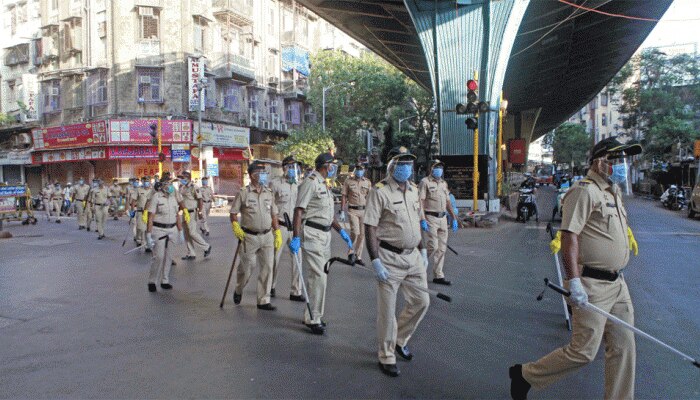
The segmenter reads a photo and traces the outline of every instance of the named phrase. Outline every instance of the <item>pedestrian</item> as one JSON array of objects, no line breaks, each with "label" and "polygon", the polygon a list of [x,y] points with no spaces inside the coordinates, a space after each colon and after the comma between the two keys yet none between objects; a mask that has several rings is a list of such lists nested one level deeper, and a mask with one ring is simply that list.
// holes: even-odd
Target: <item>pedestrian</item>
[{"label": "pedestrian", "polygon": [[68,181],[66,185],[63,190],[63,194],[62,207],[64,211],[64,215],[69,216],[72,214],[72,204],[71,200],[72,186],[72,182]]},{"label": "pedestrian", "polygon": [[[301,177],[301,171],[298,163],[294,156],[288,156],[282,160],[283,175],[273,179],[270,184],[278,211],[279,225],[285,226],[284,216],[287,215],[291,224],[298,195],[298,188]],[[300,302],[305,301],[302,291],[302,283],[296,258],[292,255],[290,264],[291,268],[291,277],[290,300]],[[281,246],[276,252],[274,260],[271,296],[275,298],[277,283],[277,279],[280,267],[282,253],[284,246]],[[281,230],[282,238],[282,242],[288,246],[292,238],[293,227],[289,226]]]},{"label": "pedestrian", "polygon": [[105,236],[104,234],[105,222],[108,216],[109,208],[112,199],[109,188],[105,187],[102,180],[98,179],[97,181],[98,187],[93,191],[92,198],[92,204],[94,208],[94,213],[96,225],[96,229],[98,233],[98,240],[102,240]]},{"label": "pedestrian", "polygon": [[[271,292],[273,276],[273,263],[274,253],[282,246],[282,234],[279,228],[278,219],[278,211],[272,190],[268,187],[269,179],[269,170],[265,163],[259,162],[252,162],[247,169],[250,179],[250,184],[241,190],[235,199],[230,210],[230,219],[233,231],[242,246],[241,261],[238,267],[236,285],[233,296],[234,304],[240,304],[243,291],[249,280],[256,265],[260,268],[257,285],[257,309],[272,311],[276,309],[271,303]],[[239,222],[238,213],[242,214]]]},{"label": "pedestrian", "polygon": [[344,181],[341,191],[341,204],[339,214],[339,221],[344,223],[349,220],[351,232],[351,239],[354,245],[354,249],[357,259],[362,259],[365,239],[364,221],[364,217],[367,198],[372,185],[369,179],[365,178],[365,169],[363,165],[359,163],[356,165],[352,176]]},{"label": "pedestrian", "polygon": [[567,278],[565,285],[572,292],[568,300],[572,307],[572,334],[569,344],[552,352],[536,361],[522,365],[517,364],[508,369],[511,380],[511,396],[515,399],[525,399],[530,388],[541,389],[561,379],[566,375],[593,361],[603,341],[605,352],[605,399],[633,399],[634,393],[636,352],[633,332],[617,324],[611,324],[605,317],[582,308],[585,304],[590,303],[630,324],[634,323],[633,306],[625,278],[621,271],[628,263],[630,250],[637,254],[638,246],[630,228],[619,185],[624,187],[628,174],[625,157],[639,154],[642,150],[639,144],[621,144],[614,136],[601,141],[593,147],[590,153],[590,168],[586,178],[571,186],[564,198],[560,242],[555,239],[552,244],[555,249],[560,245]]},{"label": "pedestrian", "polygon": [[56,181],[53,188],[51,196],[51,203],[52,211],[56,217],[56,223],[61,223],[60,217],[64,198],[62,189],[60,183]]},{"label": "pedestrian", "polygon": [[[379,365],[381,372],[396,378],[400,372],[396,364],[395,352],[407,362],[414,357],[406,345],[427,311],[430,303],[429,295],[409,284],[414,284],[427,289],[427,278],[428,256],[421,239],[421,228],[422,208],[418,187],[409,179],[412,174],[415,157],[403,147],[392,151],[393,156],[387,168],[387,177],[376,185],[369,195],[364,221],[367,234],[367,247],[378,280],[377,289],[377,332]],[[399,314],[398,322],[396,316],[396,300],[400,288],[404,296],[404,308]]]},{"label": "pedestrian", "polygon": [[110,217],[113,217],[115,220],[118,219],[119,211],[121,204],[123,196],[123,192],[122,188],[119,184],[118,178],[113,178],[112,184],[109,188],[110,194],[110,201],[111,205],[110,210]]},{"label": "pedestrian", "polygon": [[214,194],[213,190],[209,185],[209,177],[204,177],[201,182],[201,187],[200,191],[202,199],[202,203],[203,209],[202,208],[201,218],[199,221],[199,226],[201,233],[208,237],[210,234],[209,229],[208,218],[210,214],[211,209],[214,198]]},{"label": "pedestrian", "polygon": [[[133,193],[132,195],[131,204],[131,218],[135,218],[136,232],[134,240],[139,247],[145,242],[147,225],[144,221],[143,214],[148,198],[150,191],[150,177],[144,176],[141,180],[141,184],[135,191],[135,198]],[[151,248],[147,248],[145,252],[150,252]]]},{"label": "pedestrian", "polygon": [[205,241],[197,230],[197,218],[202,218],[202,209],[203,207],[201,194],[199,190],[191,181],[191,172],[185,171],[178,177],[180,184],[179,192],[183,201],[183,205],[187,210],[190,217],[185,219],[184,229],[187,246],[187,254],[181,259],[186,260],[194,260],[196,257],[196,247],[204,251],[204,258],[210,254],[212,246]]},{"label": "pedestrian", "polygon": [[421,180],[419,186],[419,191],[425,218],[421,223],[423,228],[423,236],[429,257],[433,265],[433,283],[444,285],[451,285],[450,281],[446,279],[443,269],[447,247],[448,229],[447,215],[451,215],[451,228],[454,233],[458,230],[458,220],[450,202],[448,185],[443,178],[444,170],[444,164],[439,160],[435,160],[431,163],[430,174]]},{"label": "pedestrian", "polygon": [[51,184],[47,182],[41,192],[43,206],[47,216],[47,220],[51,221],[50,220],[52,214],[53,206],[52,202],[53,190]]},{"label": "pedestrian", "polygon": [[170,271],[172,264],[172,252],[174,241],[180,243],[184,242],[183,224],[178,215],[179,207],[175,193],[175,189],[169,177],[164,174],[163,178],[154,185],[154,192],[148,205],[146,236],[147,246],[153,249],[153,253],[148,280],[148,292],[156,292],[158,281],[162,289],[167,290],[173,289],[169,279]]},{"label": "pedestrian", "polygon": [[83,177],[79,177],[78,184],[73,187],[71,194],[71,200],[75,207],[75,210],[77,214],[78,226],[78,230],[82,230],[86,228],[86,206],[88,195],[90,191],[90,186],[86,184]]},{"label": "pedestrian", "polygon": [[87,200],[86,213],[86,229],[89,233],[91,230],[91,225],[94,219],[95,215],[95,210],[93,198],[96,191],[99,187],[98,178],[93,178],[92,185],[88,194]]},{"label": "pedestrian", "polygon": [[350,249],[354,248],[350,237],[340,226],[334,216],[334,198],[326,183],[326,178],[334,178],[338,169],[334,156],[329,153],[322,153],[315,160],[315,168],[299,187],[298,196],[293,219],[293,237],[289,245],[290,249],[294,255],[298,254],[303,242],[303,263],[306,267],[306,284],[312,315],[305,309],[304,323],[314,334],[321,335],[325,333],[326,324],[322,319],[324,313],[327,281],[327,276],[322,268],[331,257],[331,228],[337,230]]}]

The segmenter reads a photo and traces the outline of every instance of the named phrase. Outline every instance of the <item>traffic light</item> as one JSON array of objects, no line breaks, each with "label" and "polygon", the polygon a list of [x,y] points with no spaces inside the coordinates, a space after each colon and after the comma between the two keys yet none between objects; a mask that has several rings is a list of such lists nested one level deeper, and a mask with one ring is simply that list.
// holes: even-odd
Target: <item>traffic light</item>
[{"label": "traffic light", "polygon": [[157,125],[156,123],[152,123],[149,127],[150,129],[149,133],[151,137],[151,144],[157,146],[158,144],[158,138]]},{"label": "traffic light", "polygon": [[166,156],[163,152],[159,152],[161,153],[158,153],[158,159],[160,163],[162,163],[166,161]]}]

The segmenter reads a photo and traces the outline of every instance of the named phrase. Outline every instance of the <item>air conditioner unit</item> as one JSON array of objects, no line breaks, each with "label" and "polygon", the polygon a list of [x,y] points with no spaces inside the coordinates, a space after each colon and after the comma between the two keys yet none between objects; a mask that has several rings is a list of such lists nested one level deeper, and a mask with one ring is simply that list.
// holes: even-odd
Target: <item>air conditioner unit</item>
[{"label": "air conditioner unit", "polygon": [[50,95],[53,96],[58,96],[60,93],[60,89],[56,87],[51,87],[49,90]]},{"label": "air conditioner unit", "polygon": [[153,16],[153,8],[149,7],[139,7],[138,9],[140,17],[141,16]]},{"label": "air conditioner unit", "polygon": [[151,84],[151,77],[149,76],[140,76],[139,79],[139,84]]}]

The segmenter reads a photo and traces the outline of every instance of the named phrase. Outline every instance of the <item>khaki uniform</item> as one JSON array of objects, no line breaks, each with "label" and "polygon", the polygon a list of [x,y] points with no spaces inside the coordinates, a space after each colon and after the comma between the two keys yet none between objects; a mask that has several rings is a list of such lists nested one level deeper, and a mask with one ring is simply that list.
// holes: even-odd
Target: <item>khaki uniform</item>
[{"label": "khaki uniform", "polygon": [[[276,288],[279,266],[282,252],[289,244],[293,235],[293,232],[284,227],[284,214],[286,213],[292,222],[295,207],[298,195],[298,189],[299,185],[296,183],[288,183],[286,178],[282,176],[272,180],[270,187],[273,192],[275,203],[278,209],[278,217],[283,241],[283,245],[277,251],[274,262],[272,289]],[[302,283],[297,264],[296,257],[291,254],[291,285],[290,294],[297,296],[302,295]]]},{"label": "khaki uniform", "polygon": [[187,245],[187,256],[196,256],[196,251],[195,246],[200,248],[200,250],[205,251],[209,248],[209,244],[203,239],[197,228],[198,220],[197,212],[198,208],[198,202],[201,197],[199,190],[191,183],[186,186],[180,186],[180,194],[184,203],[184,207],[187,208],[190,215],[190,219],[189,223],[185,222],[184,225],[185,237]]},{"label": "khaki uniform", "polygon": [[[427,288],[427,275],[421,254],[417,247],[421,240],[420,221],[422,217],[422,211],[418,189],[414,184],[409,182],[404,193],[394,179],[390,177],[376,185],[369,195],[365,216],[365,225],[377,227],[377,237],[380,242],[384,242],[398,249],[404,249],[400,253],[380,247],[379,258],[391,277],[388,283],[379,282],[377,288],[377,321],[378,359],[383,364],[395,364],[396,360],[394,352],[395,346],[406,346],[416,328],[427,312],[430,302],[428,294],[409,285],[401,285],[404,280]],[[396,320],[396,298],[400,287],[405,300],[405,306]]]},{"label": "khaki uniform", "polygon": [[[574,306],[572,315],[573,327],[570,344],[556,350],[533,363],[524,364],[522,369],[523,377],[536,389],[545,387],[594,360],[602,341],[605,345],[605,399],[630,399],[634,398],[635,362],[636,357],[634,336],[632,331],[607,321],[603,316]],[[563,218],[561,230],[568,231],[578,235],[579,249],[578,264],[580,271],[584,266],[614,272],[620,271],[627,265],[629,258],[628,220],[619,189],[594,172],[589,172],[587,178],[574,185],[566,194],[563,205]],[[634,324],[633,305],[624,277],[621,276],[612,282],[582,276],[581,281],[588,295],[588,302],[631,324]]]},{"label": "khaki uniform", "polygon": [[55,187],[52,191],[51,200],[51,204],[52,210],[57,218],[60,216],[62,207],[64,201],[63,190],[58,188],[58,191]]},{"label": "khaki uniform", "polygon": [[146,237],[147,223],[144,222],[142,216],[143,212],[146,208],[148,197],[150,191],[148,188],[140,187],[135,190],[131,196],[135,196],[134,201],[136,205],[136,212],[135,219],[136,233],[134,237],[138,245],[140,245],[146,241]]},{"label": "khaki uniform", "polygon": [[[314,171],[303,180],[299,187],[296,208],[305,209],[302,215],[303,225],[302,241],[303,253],[303,264],[306,268],[305,272],[309,301],[313,314],[314,320],[308,313],[305,309],[305,324],[320,324],[324,312],[327,281],[327,276],[323,270],[323,266],[331,257],[331,234],[330,230],[334,217],[334,199],[322,175],[318,171]],[[308,221],[328,228],[326,231],[307,225]]]},{"label": "khaki uniform", "polygon": [[172,260],[172,251],[174,242],[177,238],[178,231],[176,226],[179,209],[178,203],[174,194],[169,195],[161,192],[154,192],[147,209],[153,222],[152,235],[154,242],[152,261],[149,274],[148,283],[156,284],[160,278],[162,284],[169,283],[169,277]]},{"label": "khaki uniform", "polygon": [[204,186],[200,188],[200,192],[202,199],[202,203],[203,207],[202,212],[202,217],[199,222],[199,227],[202,232],[208,233],[209,231],[208,219],[214,199],[214,193],[212,188],[208,186]]},{"label": "khaki uniform", "polygon": [[364,217],[367,197],[371,188],[371,182],[366,178],[360,178],[352,177],[345,180],[341,192],[342,195],[346,197],[348,208],[347,212],[351,230],[351,239],[354,245],[354,250],[358,259],[361,259],[363,255],[365,234],[364,227]]},{"label": "khaki uniform", "polygon": [[242,245],[241,262],[238,267],[235,293],[241,294],[249,280],[255,265],[260,265],[257,287],[257,305],[270,303],[270,294],[272,286],[273,261],[274,253],[274,239],[272,231],[272,218],[277,218],[277,207],[274,202],[272,190],[266,187],[262,187],[259,193],[250,185],[242,189],[234,201],[230,210],[230,214],[242,214],[239,222],[245,234]]},{"label": "khaki uniform", "polygon": [[433,277],[439,279],[445,277],[443,269],[447,247],[448,234],[447,213],[447,204],[449,201],[449,192],[447,184],[443,179],[435,179],[432,175],[422,179],[419,185],[420,193],[420,198],[423,203],[425,218],[429,226],[429,232],[423,232],[423,236],[428,254],[433,267]]},{"label": "khaki uniform", "polygon": [[118,214],[120,204],[124,193],[121,186],[117,184],[113,184],[113,185],[109,187],[111,204],[113,206],[112,215],[115,216]]},{"label": "khaki uniform", "polygon": [[93,201],[94,194],[97,189],[95,187],[91,187],[88,194],[86,208],[85,212],[86,218],[86,227],[88,231],[89,231],[95,215]]},{"label": "khaki uniform", "polygon": [[71,193],[73,201],[77,215],[78,223],[79,227],[85,227],[87,218],[86,207],[87,202],[90,191],[90,186],[86,184],[79,184],[74,186]]},{"label": "khaki uniform", "polygon": [[50,218],[52,213],[53,207],[52,201],[51,201],[53,194],[53,189],[50,187],[44,187],[41,192],[42,200],[44,208],[47,214],[47,218]]},{"label": "khaki uniform", "polygon": [[104,235],[105,220],[107,219],[109,206],[110,198],[110,191],[106,187],[98,188],[92,190],[92,199],[94,210],[95,219],[97,232],[100,236]]}]

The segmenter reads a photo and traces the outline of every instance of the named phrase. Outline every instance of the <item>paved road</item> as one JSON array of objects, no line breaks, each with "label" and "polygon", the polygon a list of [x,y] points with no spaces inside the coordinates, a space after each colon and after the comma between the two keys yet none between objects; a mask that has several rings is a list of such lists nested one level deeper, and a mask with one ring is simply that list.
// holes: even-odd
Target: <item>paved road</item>
[{"label": "paved road", "polygon": [[[376,367],[375,320],[375,284],[372,274],[336,265],[329,278],[327,309],[328,333],[323,337],[309,335],[301,323],[303,304],[287,301],[289,270],[282,271],[275,313],[255,309],[254,281],[246,288],[241,306],[233,306],[230,297],[223,311],[218,305],[233,253],[233,236],[226,218],[215,217],[210,239],[215,251],[209,259],[183,262],[173,269],[174,291],[154,294],[145,291],[149,258],[140,254],[121,255],[126,221],[109,221],[106,241],[96,241],[96,235],[76,230],[75,222],[29,226],[9,225],[16,238],[0,241],[0,398],[252,398],[508,398],[507,366],[533,359],[568,341],[559,299],[550,291],[542,302],[535,301],[544,276],[555,277],[543,222],[524,224],[507,219],[493,229],[464,229],[450,238],[450,243],[461,255],[448,254],[447,273],[455,285],[440,289],[454,297],[451,305],[436,299],[410,345],[416,357],[410,363],[399,362],[402,374],[397,380],[383,376]],[[670,212],[647,200],[628,199],[628,209],[642,252],[631,262],[626,276],[632,290],[638,326],[691,354],[700,356],[700,288],[700,221],[690,221],[682,214]],[[662,399],[700,398],[698,370],[641,338],[638,342],[637,398]],[[532,393],[531,398],[602,398],[603,367],[601,351],[596,362],[544,391]],[[550,216],[552,191],[546,188],[538,195],[543,215]],[[336,254],[342,253],[342,242],[334,236]]]}]

